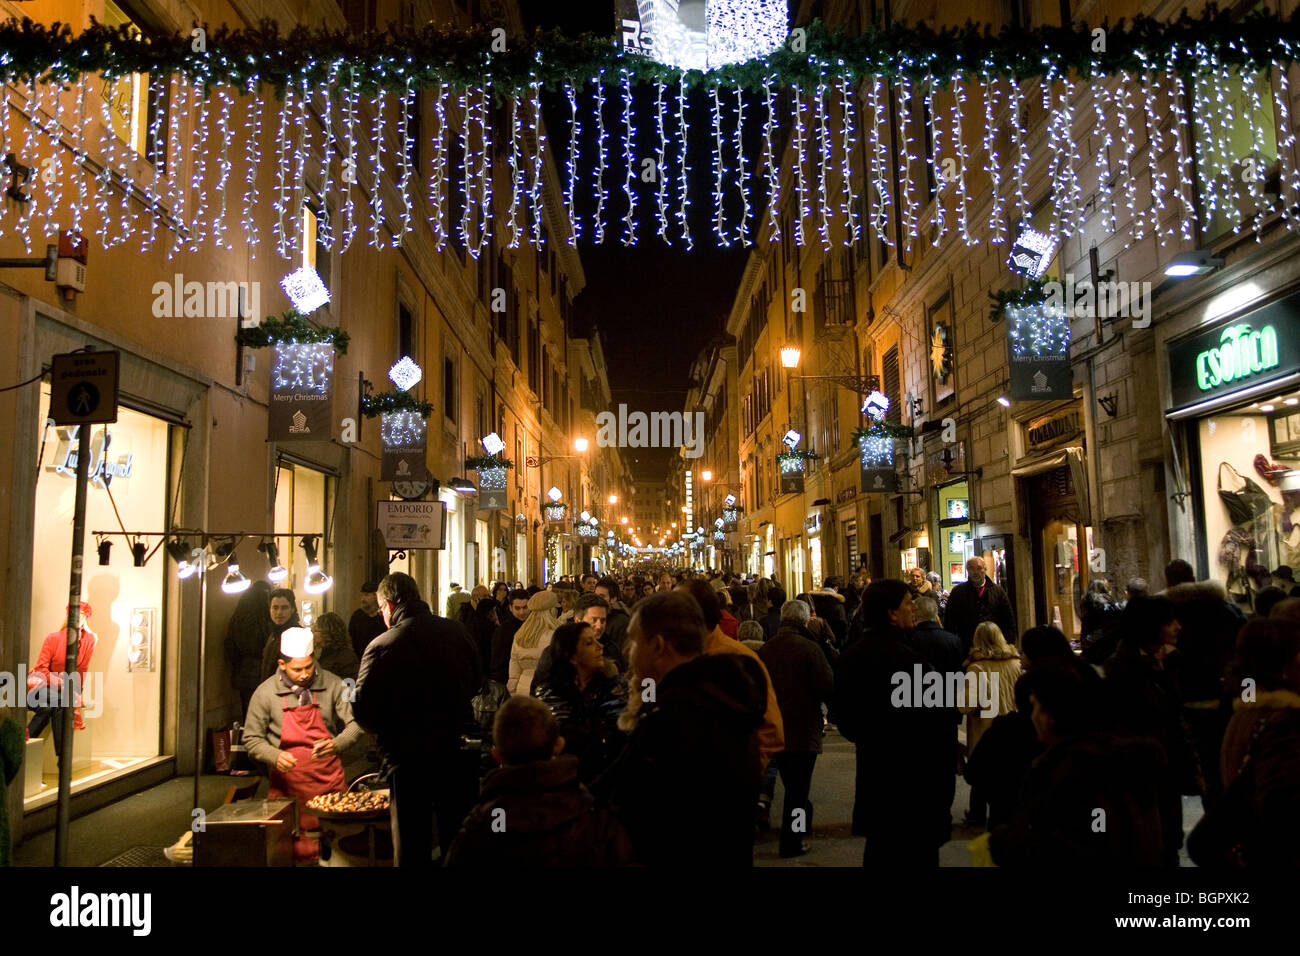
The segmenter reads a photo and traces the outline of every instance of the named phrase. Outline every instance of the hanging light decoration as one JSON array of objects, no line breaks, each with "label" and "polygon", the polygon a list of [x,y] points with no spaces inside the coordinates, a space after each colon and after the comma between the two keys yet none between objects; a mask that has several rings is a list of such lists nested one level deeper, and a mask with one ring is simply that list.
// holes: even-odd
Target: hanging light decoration
[{"label": "hanging light decoration", "polygon": [[284,277],[280,283],[283,290],[298,312],[307,315],[329,302],[330,296],[319,276],[312,267],[304,265]]}]

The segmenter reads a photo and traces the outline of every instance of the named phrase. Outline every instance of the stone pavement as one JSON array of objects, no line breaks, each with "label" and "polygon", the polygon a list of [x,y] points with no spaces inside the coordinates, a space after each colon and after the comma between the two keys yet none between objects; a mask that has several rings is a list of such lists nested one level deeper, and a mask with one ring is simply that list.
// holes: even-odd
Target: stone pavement
[{"label": "stone pavement", "polygon": [[[836,732],[829,731],[824,741],[824,752],[818,759],[813,779],[812,798],[814,809],[810,853],[797,858],[783,860],[779,855],[777,830],[760,835],[755,851],[755,866],[861,867],[865,838],[850,835],[854,793],[855,747]],[[972,862],[966,843],[984,831],[965,826],[963,822],[969,799],[969,785],[959,777],[952,810],[953,838],[940,850],[940,867],[969,867]],[[1202,815],[1200,798],[1183,797],[1184,831],[1189,832]],[[770,817],[779,821],[784,789],[778,783]],[[1180,854],[1182,866],[1191,866],[1184,849]]]}]

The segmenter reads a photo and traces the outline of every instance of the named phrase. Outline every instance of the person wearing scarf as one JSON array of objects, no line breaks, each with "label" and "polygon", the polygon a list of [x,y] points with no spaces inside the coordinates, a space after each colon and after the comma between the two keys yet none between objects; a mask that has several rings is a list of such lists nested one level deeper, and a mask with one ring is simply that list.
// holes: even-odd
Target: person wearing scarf
[{"label": "person wearing scarf", "polygon": [[306,811],[306,801],[316,795],[346,791],[347,785],[340,755],[361,739],[363,732],[352,716],[351,691],[340,678],[315,664],[312,632],[304,627],[286,628],[282,634],[276,674],[266,679],[255,691],[250,703],[243,739],[250,757],[267,765],[270,777],[269,797],[297,799],[300,833],[294,847],[295,864],[315,864],[319,855],[319,841],[309,834],[319,825],[316,817]]},{"label": "person wearing scarf", "polygon": [[275,676],[282,635],[287,629],[301,626],[297,608],[296,596],[292,590],[287,588],[277,588],[269,594],[269,613],[271,624],[269,635],[264,645],[262,655],[262,680]]}]

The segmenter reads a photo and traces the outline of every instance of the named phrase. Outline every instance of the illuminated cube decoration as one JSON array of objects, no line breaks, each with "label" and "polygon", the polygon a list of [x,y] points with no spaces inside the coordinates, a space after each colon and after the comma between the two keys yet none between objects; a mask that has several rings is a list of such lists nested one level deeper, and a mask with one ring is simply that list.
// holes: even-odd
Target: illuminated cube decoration
[{"label": "illuminated cube decoration", "polygon": [[787,0],[636,0],[634,13],[628,0],[620,4],[622,44],[627,49],[639,50],[665,64],[686,70],[708,70],[765,56],[782,47],[789,33]]}]

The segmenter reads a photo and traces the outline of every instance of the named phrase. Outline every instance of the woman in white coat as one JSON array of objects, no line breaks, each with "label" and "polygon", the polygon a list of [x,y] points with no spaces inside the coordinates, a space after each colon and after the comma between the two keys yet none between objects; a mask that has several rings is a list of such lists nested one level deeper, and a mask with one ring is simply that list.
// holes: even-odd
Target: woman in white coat
[{"label": "woman in white coat", "polygon": [[512,695],[528,696],[538,661],[544,649],[549,645],[551,637],[559,622],[556,613],[558,598],[554,591],[547,590],[534,594],[528,601],[528,616],[515,635],[511,653],[507,688]]}]

